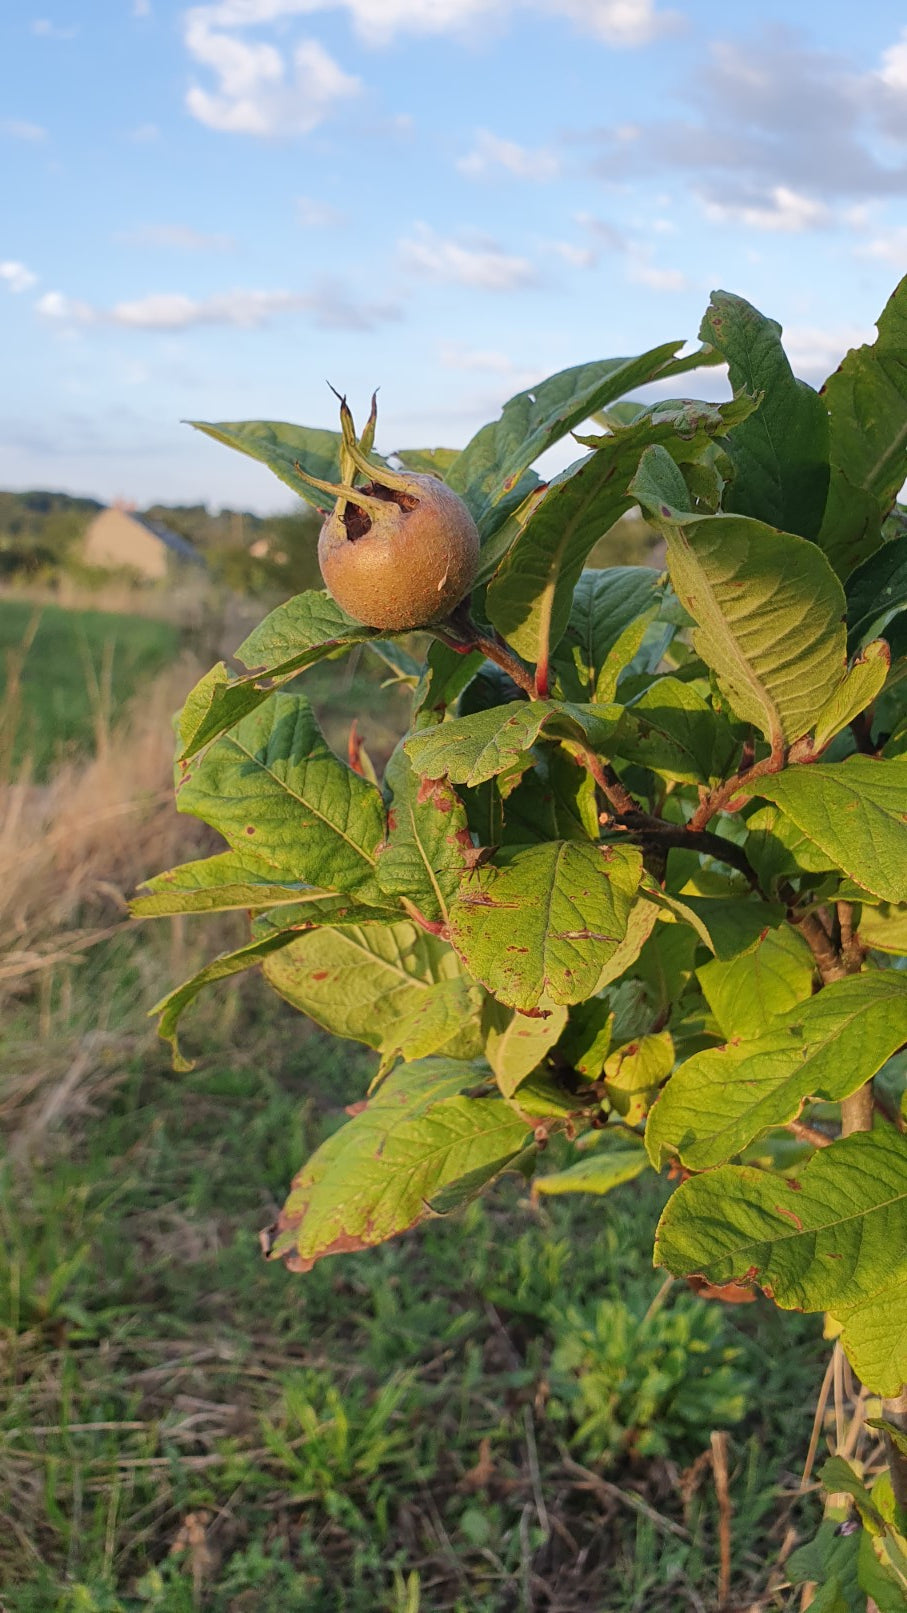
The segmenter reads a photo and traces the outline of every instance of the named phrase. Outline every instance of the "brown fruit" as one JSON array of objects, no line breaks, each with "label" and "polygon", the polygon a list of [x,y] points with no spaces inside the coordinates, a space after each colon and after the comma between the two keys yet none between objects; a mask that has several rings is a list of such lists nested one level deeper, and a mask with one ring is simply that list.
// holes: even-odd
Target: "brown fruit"
[{"label": "brown fruit", "polygon": [[468,509],[453,491],[430,474],[390,473],[387,484],[378,478],[340,498],[322,526],[318,544],[319,565],[326,587],[346,613],[367,626],[397,631],[427,625],[447,616],[473,586],[479,559],[479,534]]}]

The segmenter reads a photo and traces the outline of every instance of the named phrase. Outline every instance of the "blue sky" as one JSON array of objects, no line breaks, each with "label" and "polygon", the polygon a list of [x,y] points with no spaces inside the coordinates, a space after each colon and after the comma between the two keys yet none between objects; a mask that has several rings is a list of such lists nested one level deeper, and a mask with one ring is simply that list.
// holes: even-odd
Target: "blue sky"
[{"label": "blue sky", "polygon": [[[461,444],[516,391],[567,365],[695,335],[712,286],[737,291],[782,322],[796,371],[816,384],[862,339],[907,266],[907,29],[902,2],[724,4],[671,0],[219,0],[187,7],[165,0],[6,0],[0,15],[0,339],[5,383],[0,408],[0,487],[53,487],[103,497],[285,508],[284,490],[266,471],[189,431],[180,419],[280,418],[333,426],[332,381],[363,415],[373,386],[380,385],[379,448]],[[714,375],[688,381],[691,392],[716,390]]]}]

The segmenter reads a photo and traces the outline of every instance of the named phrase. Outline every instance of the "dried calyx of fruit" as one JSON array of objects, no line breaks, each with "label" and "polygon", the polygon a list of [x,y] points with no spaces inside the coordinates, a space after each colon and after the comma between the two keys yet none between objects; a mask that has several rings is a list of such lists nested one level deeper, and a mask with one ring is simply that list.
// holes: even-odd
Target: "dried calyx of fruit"
[{"label": "dried calyx of fruit", "polygon": [[[318,543],[319,564],[326,587],[346,613],[367,626],[396,631],[427,625],[445,618],[471,589],[479,561],[479,534],[470,513],[458,496],[435,476],[373,465],[368,457],[374,437],[377,400],[373,397],[371,415],[360,441],[356,436],[352,416],[344,397],[341,401],[341,484],[331,484],[310,476],[297,464],[297,472],[309,485],[336,496],[336,504],[324,521]],[[361,487],[355,485],[357,475],[368,478]]]}]

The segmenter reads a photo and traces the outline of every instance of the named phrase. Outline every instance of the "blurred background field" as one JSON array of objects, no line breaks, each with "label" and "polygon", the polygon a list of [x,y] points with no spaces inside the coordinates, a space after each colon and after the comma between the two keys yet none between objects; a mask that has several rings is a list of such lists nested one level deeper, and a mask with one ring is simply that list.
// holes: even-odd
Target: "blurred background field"
[{"label": "blurred background field", "polygon": [[[513,1180],[466,1213],[369,1255],[325,1262],[303,1279],[264,1265],[257,1244],[303,1158],[363,1092],[374,1060],[359,1046],[322,1035],[249,976],[202,999],[185,1030],[196,1070],[175,1076],[146,1012],[165,990],[244,934],[241,915],[133,925],[125,903],[143,876],[213,848],[210,833],[172,808],[172,712],[213,656],[231,651],[280,590],[237,562],[162,586],[25,568],[0,597],[3,699],[0,805],[2,1232],[0,1299],[0,1603],[6,1613],[137,1613],[141,1610],[458,1613],[717,1610],[722,1543],[731,1553],[733,1609],[800,1607],[785,1580],[785,1558],[816,1520],[813,1491],[798,1492],[826,1350],[815,1319],[778,1318],[767,1303],[722,1307],[664,1283],[649,1261],[660,1186],[632,1184],[604,1200],[534,1200]],[[362,653],[306,674],[306,688],[341,753],[353,713],[379,760],[406,723],[399,689],[383,687],[381,664]],[[605,542],[598,559],[645,558],[645,539],[624,530]]]}]

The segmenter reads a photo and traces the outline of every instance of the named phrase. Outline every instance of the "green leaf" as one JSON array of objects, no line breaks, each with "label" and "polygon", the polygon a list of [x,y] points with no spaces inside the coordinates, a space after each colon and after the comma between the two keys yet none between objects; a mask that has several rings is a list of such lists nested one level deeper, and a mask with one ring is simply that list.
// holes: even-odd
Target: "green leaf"
[{"label": "green leaf", "polygon": [[568,468],[555,478],[496,572],[486,593],[486,610],[490,621],[525,660],[547,666],[551,650],[559,643],[569,619],[574,590],[587,557],[597,541],[632,504],[627,491],[646,438],[628,442],[622,437],[608,440],[607,446]]},{"label": "green leaf", "polygon": [[670,1074],[674,1063],[674,1050],[672,1038],[668,1032],[663,1031],[641,1037],[610,1052],[604,1066],[605,1094],[613,1110],[630,1126],[638,1125],[645,1117],[662,1084]]},{"label": "green leaf", "polygon": [[835,692],[845,672],[844,598],[842,588],[823,555],[808,541],[739,515],[688,516],[672,502],[680,495],[674,463],[662,449],[651,448],[644,455],[632,489],[666,535],[671,580],[680,601],[698,625],[692,636],[695,650],[714,672],[736,715],[762,732],[776,753],[809,730]]},{"label": "green leaf", "polygon": [[837,1103],[862,1087],[907,1039],[907,978],[891,970],[837,981],[773,1019],[764,1033],[749,1040],[735,1040],[696,1054],[677,1070],[652,1111],[645,1141],[651,1160],[658,1168],[673,1151],[690,1169],[705,1170],[729,1160],[764,1130],[794,1120],[807,1097]]},{"label": "green leaf", "polygon": [[774,1017],[787,1011],[811,995],[815,964],[812,954],[803,939],[790,925],[784,924],[776,930],[769,930],[753,951],[727,961],[714,958],[696,970],[697,979],[722,1033],[728,1040],[735,1038],[745,1040],[758,1036]]},{"label": "green leaf", "polygon": [[726,445],[736,471],[723,505],[728,512],[745,515],[807,539],[815,539],[821,526],[829,482],[829,429],[825,404],[812,388],[794,376],[781,343],[781,327],[742,298],[723,291],[714,291],[699,333],[701,339],[712,344],[728,362],[730,383],[735,393],[763,394],[759,409],[730,432]]},{"label": "green leaf", "polygon": [[662,590],[658,573],[646,566],[628,566],[582,572],[575,588],[570,616],[553,662],[560,676],[571,685],[566,688],[567,698],[607,703],[614,699],[620,673],[638,651],[646,629],[656,613]]},{"label": "green leaf", "polygon": [[729,960],[753,951],[768,928],[777,928],[786,918],[786,910],[782,904],[743,896],[710,897],[684,892],[677,896],[662,890],[649,881],[640,886],[640,897],[672,914],[676,919],[691,926],[718,959]]},{"label": "green leaf", "polygon": [[407,469],[422,474],[434,474],[446,481],[455,461],[459,456],[460,450],[444,448],[410,449],[395,450],[393,458],[401,461]]},{"label": "green leaf", "polygon": [[185,771],[177,792],[178,809],[198,817],[219,831],[240,856],[254,847],[255,860],[268,867],[275,881],[297,881],[384,902],[375,875],[377,850],[385,832],[385,812],[379,791],[333,755],[325,742],[307,699],[282,692],[219,739]]},{"label": "green leaf", "polygon": [[615,1016],[607,997],[593,996],[573,1006],[569,1015],[569,1020],[558,1048],[574,1070],[588,1080],[594,1081],[602,1074],[611,1043]]},{"label": "green leaf", "polygon": [[857,1574],[858,1536],[838,1533],[839,1524],[849,1513],[849,1507],[839,1505],[823,1518],[815,1538],[793,1552],[784,1566],[792,1584],[817,1583],[821,1586],[818,1599],[810,1605],[820,1613],[866,1613],[866,1594],[861,1595]]},{"label": "green leaf", "polygon": [[896,289],[877,322],[877,342],[850,351],[821,391],[829,413],[832,477],[819,541],[839,574],[845,576],[881,544],[881,524],[907,475],[907,276]]},{"label": "green leaf", "polygon": [[871,893],[896,904],[907,900],[907,759],[883,761],[857,754],[839,763],[820,763],[789,768],[754,781],[749,791],[775,802],[804,835],[841,870]]},{"label": "green leaf", "polygon": [[788,1180],[758,1169],[725,1165],[686,1181],[670,1200],[658,1227],[655,1260],[677,1275],[701,1274],[712,1285],[756,1280],[782,1308],[828,1312],[843,1325],[842,1342],[858,1376],[873,1393],[895,1396],[907,1377],[907,1139],[888,1128],[850,1135],[817,1152]]},{"label": "green leaf", "polygon": [[385,775],[385,787],[391,791],[386,842],[379,849],[377,872],[380,887],[391,896],[406,897],[417,906],[425,919],[447,922],[449,904],[464,874],[472,864],[474,849],[463,806],[450,785],[440,780],[420,779],[400,745],[390,758]]},{"label": "green leaf", "polygon": [[884,634],[892,618],[907,609],[907,534],[885,544],[852,572],[846,582],[845,591],[847,600],[848,646],[851,653]]},{"label": "green leaf", "polygon": [[134,917],[145,918],[176,914],[234,910],[261,910],[276,906],[308,907],[314,922],[336,923],[345,912],[356,912],[355,922],[367,921],[367,916],[395,919],[401,915],[389,905],[384,909],[364,906],[350,897],[292,881],[276,882],[268,865],[247,856],[228,852],[182,865],[146,881],[141,888],[151,894],[134,898],[129,906]]},{"label": "green leaf", "polygon": [[380,1049],[385,1067],[399,1059],[414,1060],[442,1051],[457,1057],[476,1057],[482,1052],[482,1038],[479,1021],[485,993],[463,976],[433,984],[412,1007],[398,1016],[385,1032]]},{"label": "green leaf", "polygon": [[667,343],[635,358],[618,358],[572,367],[511,398],[505,405],[500,419],[483,427],[462,451],[448,473],[448,483],[468,504],[485,542],[509,511],[508,496],[519,490],[523,475],[541,454],[610,401],[658,377],[683,343]]},{"label": "green leaf", "polygon": [[831,872],[834,868],[834,860],[823,852],[788,818],[773,803],[760,807],[747,818],[747,854],[758,875],[763,889],[770,889],[773,881],[785,877]]},{"label": "green leaf", "polygon": [[897,956],[907,956],[907,905],[894,906],[884,903],[877,907],[864,907],[859,924],[859,934],[861,941],[872,949]]},{"label": "green leaf", "polygon": [[633,902],[627,921],[626,933],[606,960],[597,981],[596,992],[601,991],[612,982],[617,980],[628,971],[635,962],[654,929],[658,914],[652,903],[640,899]]},{"label": "green leaf", "polygon": [[640,852],[628,847],[598,847],[573,841],[542,844],[501,856],[499,864],[478,868],[451,907],[450,938],[470,971],[503,1003],[522,1009],[581,1001],[595,990],[604,968],[624,937],[642,868]]},{"label": "green leaf", "polygon": [[532,1017],[516,1012],[510,1012],[492,999],[487,1005],[485,1055],[493,1071],[500,1090],[505,1097],[512,1097],[525,1079],[538,1067],[558,1040],[567,1022],[567,1009],[563,1006],[550,1008],[542,1017]]},{"label": "green leaf", "polygon": [[699,939],[698,933],[682,922],[657,923],[641,952],[634,971],[635,976],[645,983],[655,1018],[665,1018],[675,1010],[686,987],[691,980]]},{"label": "green leaf", "polygon": [[269,1248],[271,1258],[284,1258],[292,1271],[307,1271],[322,1257],[371,1247],[412,1228],[437,1211],[434,1207],[458,1188],[462,1197],[471,1196],[516,1159],[532,1138],[527,1126],[501,1098],[467,1098],[461,1090],[482,1080],[479,1067],[434,1058],[396,1068],[354,1118],[322,1144],[295,1179]]},{"label": "green leaf", "polygon": [[[523,845],[538,840],[571,839],[599,841],[598,807],[594,779],[564,749],[550,747],[536,754],[533,767],[520,777],[515,787],[506,790],[505,816],[499,843],[506,845]],[[503,790],[509,780],[502,774],[495,783]]]},{"label": "green leaf", "polygon": [[[320,509],[324,495],[309,485],[296,471],[297,462],[310,476],[336,483],[341,480],[341,433],[274,421],[212,422],[190,421],[190,425],[212,438],[263,463],[301,498]],[[371,457],[377,465],[385,462],[374,452]]]},{"label": "green leaf", "polygon": [[721,780],[731,772],[740,752],[740,740],[724,716],[712,708],[696,687],[671,676],[656,680],[628,709],[633,722],[623,724],[613,743],[613,754],[642,766],[662,777],[682,783],[707,784]]},{"label": "green leaf", "polygon": [[591,1148],[574,1164],[561,1171],[534,1177],[533,1193],[545,1195],[558,1195],[581,1192],[601,1195],[607,1193],[640,1175],[648,1167],[644,1150],[637,1144],[627,1141],[612,1139],[604,1140],[607,1134],[602,1134],[603,1141],[596,1148]]},{"label": "green leaf", "polygon": [[543,499],[527,510],[522,529],[509,548],[487,591],[485,607],[491,621],[525,659],[544,666],[562,637],[571,613],[571,601],[585,561],[594,544],[633,503],[628,488],[646,446],[660,442],[673,460],[697,462],[710,447],[708,433],[727,431],[726,414],[741,415],[740,405],[705,405],[683,401],[643,408],[638,421],[604,436],[577,438],[596,452],[572,465],[551,482]]},{"label": "green leaf", "polygon": [[190,1071],[195,1065],[185,1059],[180,1050],[177,1027],[184,1011],[207,985],[249,969],[292,942],[296,936],[290,929],[269,934],[229,953],[221,954],[190,978],[155,1004],[148,1014],[159,1014],[158,1035],[171,1045],[173,1069],[182,1073]]},{"label": "green leaf", "polygon": [[297,595],[270,613],[238,648],[235,658],[250,670],[246,676],[230,677],[223,662],[211,670],[190,693],[180,722],[181,760],[189,759],[272,696],[276,688],[316,662],[363,643],[382,640],[382,630],[365,627],[349,618],[327,593],[312,591]]},{"label": "green leaf", "polygon": [[886,641],[879,639],[868,644],[848,670],[842,682],[818,717],[812,738],[802,742],[807,754],[823,750],[839,732],[870,705],[884,684],[890,667],[890,652]]},{"label": "green leaf", "polygon": [[447,778],[452,782],[475,786],[514,767],[524,772],[531,764],[530,749],[544,733],[547,737],[586,741],[596,750],[604,750],[624,713],[619,706],[581,706],[536,700],[513,702],[453,720],[411,736],[403,744],[416,773],[425,778]]},{"label": "green leaf", "polygon": [[296,1008],[336,1035],[358,1040],[379,1051],[394,1047],[399,1024],[424,1006],[437,983],[457,978],[461,973],[455,956],[441,941],[405,920],[393,925],[368,925],[314,930],[296,938],[286,950],[266,962],[265,975],[271,985]]},{"label": "green leaf", "polygon": [[477,674],[484,670],[483,657],[479,650],[463,655],[436,638],[428,646],[423,669],[415,691],[414,704],[414,725],[425,726],[431,722],[440,722],[462,694],[477,678]]}]

